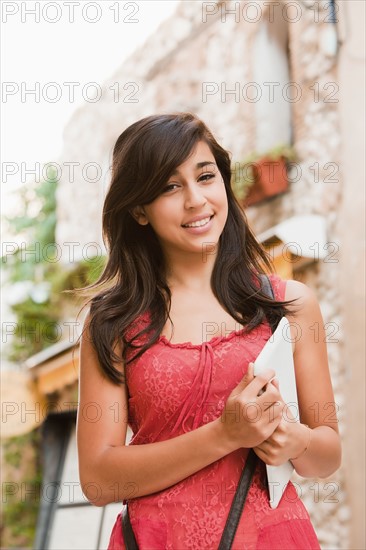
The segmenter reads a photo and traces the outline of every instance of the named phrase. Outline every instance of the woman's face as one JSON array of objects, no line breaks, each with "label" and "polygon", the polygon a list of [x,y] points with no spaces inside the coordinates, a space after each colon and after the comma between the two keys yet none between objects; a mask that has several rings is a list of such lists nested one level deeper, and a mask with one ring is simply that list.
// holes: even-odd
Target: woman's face
[{"label": "woman's face", "polygon": [[167,182],[162,192],[154,201],[135,210],[135,216],[138,222],[143,225],[150,224],[157,236],[165,253],[178,251],[204,253],[212,249],[217,243],[225,225],[228,213],[228,205],[226,191],[223,179],[216,164],[215,159],[208,145],[203,141],[199,141],[193,150],[189,158],[176,169]]}]

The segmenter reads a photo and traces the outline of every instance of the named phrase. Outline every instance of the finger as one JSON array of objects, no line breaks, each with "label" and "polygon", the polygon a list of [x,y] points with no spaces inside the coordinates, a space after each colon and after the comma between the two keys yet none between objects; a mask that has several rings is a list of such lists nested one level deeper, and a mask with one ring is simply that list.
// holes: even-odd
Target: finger
[{"label": "finger", "polygon": [[267,456],[259,447],[254,447],[253,450],[258,457],[264,462],[266,462],[265,460]]},{"label": "finger", "polygon": [[254,377],[254,379],[252,380],[248,386],[248,391],[250,388],[250,392],[253,397],[257,397],[257,396],[260,391],[261,390],[265,390],[265,388],[269,381],[274,377],[275,373],[272,369],[267,369],[260,374]]},{"label": "finger", "polygon": [[285,420],[283,418],[283,407],[282,409],[281,407],[279,416],[280,416],[278,425],[277,426],[274,433],[277,435],[278,434],[282,434],[285,432],[285,428],[284,424]]},{"label": "finger", "polygon": [[270,449],[270,444],[267,439],[261,443],[261,444],[254,448],[254,450],[257,450],[266,455],[269,453]]},{"label": "finger", "polygon": [[254,378],[254,364],[253,362],[249,362],[247,372],[247,376],[250,381],[252,381]]},{"label": "finger", "polygon": [[267,392],[267,390],[269,386],[269,385],[273,382],[271,381],[275,379],[271,379],[266,385],[264,388],[263,390],[263,388],[259,391],[258,396],[258,397],[262,395],[266,390]]},{"label": "finger", "polygon": [[273,424],[276,430],[279,424],[282,420],[282,414],[283,408],[280,403],[281,402],[277,401],[273,403],[264,403],[262,407],[262,410],[264,414],[268,417],[268,421]]},{"label": "finger", "polygon": [[254,365],[251,361],[248,365],[247,371],[240,382],[239,383],[234,390],[235,395],[236,394],[241,392],[253,381],[254,377]]},{"label": "finger", "polygon": [[270,465],[274,466],[275,465],[274,461],[274,457],[272,453],[268,453],[268,454],[264,452],[260,449],[254,449],[254,450],[257,455],[266,465]]},{"label": "finger", "polygon": [[287,422],[292,423],[297,421],[299,419],[294,416],[293,411],[292,411],[290,406],[285,403],[283,409],[283,422]]},{"label": "finger", "polygon": [[281,395],[277,389],[272,384],[268,384],[265,389],[265,390],[261,395],[257,397],[257,401],[259,405],[265,409],[272,404],[276,402],[281,402],[283,409],[284,403],[281,396]]},{"label": "finger", "polygon": [[[268,441],[272,436],[276,437],[277,431],[282,419],[282,411],[280,405],[276,403],[264,410],[263,411],[262,419],[264,423],[264,429],[267,436],[263,439]],[[270,441],[273,442],[273,440]]]}]

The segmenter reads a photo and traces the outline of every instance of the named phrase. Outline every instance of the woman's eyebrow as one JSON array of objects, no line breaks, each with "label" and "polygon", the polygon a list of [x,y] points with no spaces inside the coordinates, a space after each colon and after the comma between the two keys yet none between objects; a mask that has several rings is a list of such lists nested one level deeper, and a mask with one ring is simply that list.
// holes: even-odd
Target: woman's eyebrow
[{"label": "woman's eyebrow", "polygon": [[212,161],[202,161],[204,162],[200,162],[196,164],[197,169],[198,168],[201,168],[205,166],[210,165],[216,166],[216,163]]},{"label": "woman's eyebrow", "polygon": [[[216,163],[212,161],[203,161],[198,163],[197,162],[196,167],[197,169],[202,168],[208,165],[213,165],[211,166],[217,167]],[[172,176],[177,175],[179,174],[179,170],[176,169],[176,170],[172,172]]]}]

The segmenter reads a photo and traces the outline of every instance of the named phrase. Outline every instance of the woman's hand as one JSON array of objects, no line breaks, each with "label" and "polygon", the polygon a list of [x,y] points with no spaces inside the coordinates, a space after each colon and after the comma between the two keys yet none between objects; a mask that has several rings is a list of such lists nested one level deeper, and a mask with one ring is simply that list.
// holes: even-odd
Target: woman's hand
[{"label": "woman's hand", "polygon": [[[289,407],[283,401],[281,396],[282,413],[280,421],[278,425],[269,438],[264,441],[253,449],[260,459],[269,465],[277,466],[282,464],[291,459],[295,459],[307,449],[311,435],[310,428],[303,424],[300,424],[293,416]],[[278,381],[274,379],[271,383],[279,390]]]},{"label": "woman's hand", "polygon": [[272,370],[268,370],[255,377],[253,373],[254,365],[249,362],[248,371],[242,380],[229,396],[220,419],[221,435],[232,450],[242,447],[248,448],[257,447],[270,437],[279,425],[281,421],[284,404],[279,393],[278,387],[270,382],[276,373]]},{"label": "woman's hand", "polygon": [[293,424],[282,418],[278,426],[271,436],[261,444],[253,448],[255,452],[266,464],[276,466],[280,465],[290,460],[294,460],[303,454],[307,448],[310,438],[309,432],[310,428],[303,424],[296,422]]}]

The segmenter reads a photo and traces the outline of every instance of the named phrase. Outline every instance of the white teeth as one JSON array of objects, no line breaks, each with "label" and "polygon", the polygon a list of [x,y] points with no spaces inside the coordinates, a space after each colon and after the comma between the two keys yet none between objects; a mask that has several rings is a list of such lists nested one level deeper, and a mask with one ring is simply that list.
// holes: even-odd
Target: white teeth
[{"label": "white teeth", "polygon": [[208,218],[207,218],[194,222],[193,223],[184,225],[184,227],[199,227],[205,225],[209,222],[210,218],[209,216]]}]

